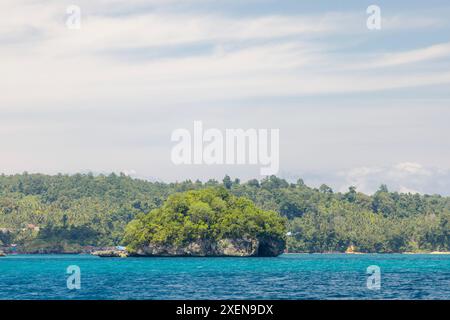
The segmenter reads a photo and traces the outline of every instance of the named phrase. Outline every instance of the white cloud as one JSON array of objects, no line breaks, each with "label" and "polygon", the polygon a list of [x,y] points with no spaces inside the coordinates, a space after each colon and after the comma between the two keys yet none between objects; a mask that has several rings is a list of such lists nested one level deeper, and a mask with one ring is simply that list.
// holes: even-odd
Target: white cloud
[{"label": "white cloud", "polygon": [[384,10],[382,10],[382,28],[388,31],[399,30],[405,31],[409,31],[419,29],[431,29],[443,27],[448,25],[448,20],[444,18],[439,17],[437,14],[433,15],[428,14],[425,12],[421,12],[420,14],[414,13],[406,13],[393,15],[385,14],[388,13]]},{"label": "white cloud", "polygon": [[386,184],[391,191],[397,191],[403,193],[443,193],[443,190],[449,190],[450,186],[449,177],[450,179],[450,169],[427,167],[415,162],[403,162],[391,166],[375,167],[360,167],[338,173],[340,176],[345,178],[345,182],[341,182],[340,190],[345,191],[349,185],[355,185],[359,191],[371,194],[375,192],[381,184]]},{"label": "white cloud", "polygon": [[136,170],[132,169],[125,169],[120,171],[127,176],[136,176],[137,173]]},{"label": "white cloud", "polygon": [[420,194],[420,192],[403,186],[400,186],[399,191],[401,193],[402,193],[409,194],[407,193],[414,194]]},{"label": "white cloud", "polygon": [[443,58],[448,58],[450,55],[450,43],[440,43],[442,44],[437,44],[427,47],[403,52],[393,53],[388,53],[383,55],[377,59],[374,59],[373,63],[367,65],[373,68],[380,67],[395,66],[399,65],[415,63],[434,59]]},{"label": "white cloud", "polygon": [[[414,190],[450,190],[447,182],[439,180],[433,187],[431,177],[447,175],[429,167],[448,162],[448,123],[448,100],[421,102],[379,98],[398,89],[408,90],[406,96],[450,83],[449,43],[412,40],[411,31],[404,29],[404,18],[386,18],[380,33],[369,32],[365,27],[366,11],[272,14],[230,15],[217,10],[196,10],[192,6],[203,1],[85,0],[76,1],[82,9],[82,30],[68,30],[65,25],[65,11],[69,1],[41,1],[3,0],[0,4],[0,89],[0,132],[7,138],[0,140],[0,167],[9,172],[33,169],[46,172],[95,170],[117,172],[124,168],[134,168],[140,175],[174,179],[222,176],[228,168],[179,170],[169,167],[169,138],[172,129],[189,124],[195,118],[220,128],[280,128],[283,148],[282,170],[297,171],[302,168],[336,171],[344,167],[356,167],[338,178],[369,191],[379,184],[394,182],[396,187]],[[421,20],[409,14],[409,26],[421,30],[444,27],[442,21],[427,16]],[[423,167],[411,162],[388,169],[386,163],[395,163],[405,159],[417,159]],[[392,45],[392,34],[411,49]],[[362,93],[372,93],[354,100],[348,98]],[[249,175],[248,170],[238,169],[239,174]],[[331,174],[321,182],[336,178]]]},{"label": "white cloud", "polygon": [[[370,63],[346,70],[350,61],[339,61],[334,53],[340,47],[313,37],[317,35],[329,37],[334,34],[365,33],[365,28],[357,28],[361,16],[354,13],[329,13],[309,15],[267,15],[252,17],[230,17],[217,14],[181,13],[145,11],[141,14],[110,16],[86,13],[82,17],[82,30],[68,30],[64,23],[65,5],[46,2],[40,6],[38,2],[11,3],[9,10],[0,10],[3,29],[0,34],[10,34],[17,39],[8,42],[0,53],[3,73],[9,75],[0,79],[0,85],[6,89],[0,98],[0,104],[12,108],[39,105],[60,107],[66,102],[82,104],[86,101],[97,101],[99,105],[108,105],[113,101],[127,101],[135,99],[156,103],[205,102],[231,97],[235,98],[272,97],[291,95],[319,95],[337,93],[368,92],[444,84],[450,83],[450,72],[425,70],[391,71],[380,73],[367,70],[367,66],[393,66],[449,56],[449,44],[440,44],[407,52],[387,53]],[[183,52],[181,55],[151,57],[155,53],[168,47]],[[215,48],[202,54],[190,53],[189,47],[201,44]],[[99,6],[103,8],[106,3],[93,1],[82,5],[88,8]],[[139,52],[144,59],[136,59],[132,52]],[[359,59],[371,58],[371,54],[362,54]]]},{"label": "white cloud", "polygon": [[412,162],[403,162],[398,164],[393,167],[397,170],[398,170],[401,172],[405,172],[409,174],[423,174],[427,175],[430,173],[429,172],[425,170],[421,164]]}]

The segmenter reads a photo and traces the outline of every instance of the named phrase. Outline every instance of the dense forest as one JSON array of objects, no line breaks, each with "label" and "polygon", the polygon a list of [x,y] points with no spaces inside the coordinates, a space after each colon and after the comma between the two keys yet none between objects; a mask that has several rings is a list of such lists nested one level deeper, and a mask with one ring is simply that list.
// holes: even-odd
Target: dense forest
[{"label": "dense forest", "polygon": [[62,251],[75,251],[84,246],[109,246],[123,244],[125,227],[133,219],[163,206],[164,201],[171,195],[180,192],[216,187],[223,187],[236,196],[251,199],[261,210],[276,211],[286,218],[288,252],[344,252],[350,245],[363,252],[450,251],[450,198],[436,195],[403,194],[389,191],[383,184],[375,194],[370,196],[359,192],[352,186],[346,193],[335,192],[326,185],[315,188],[308,187],[300,180],[293,184],[272,175],[260,181],[252,180],[243,183],[226,175],[223,181],[164,183],[134,179],[122,174],[99,175],[83,174],[53,176],[23,173],[23,174],[0,176],[0,246],[7,247],[13,244],[28,251],[45,248]]}]

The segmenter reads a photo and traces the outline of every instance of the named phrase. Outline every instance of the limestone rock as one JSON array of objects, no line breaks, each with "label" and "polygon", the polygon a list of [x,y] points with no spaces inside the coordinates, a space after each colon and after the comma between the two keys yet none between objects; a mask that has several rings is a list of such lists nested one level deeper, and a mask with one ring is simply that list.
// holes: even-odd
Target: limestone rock
[{"label": "limestone rock", "polygon": [[283,253],[285,245],[284,241],[277,241],[270,239],[250,239],[246,238],[240,239],[225,238],[217,241],[203,240],[194,241],[184,245],[160,244],[148,244],[140,248],[132,254],[136,256],[196,256],[201,257],[214,256],[218,257],[223,256],[239,257],[262,256],[277,256]]},{"label": "limestone rock", "polygon": [[121,257],[119,258],[127,257],[128,255],[128,253],[124,251],[114,250],[102,250],[98,251],[95,251],[90,254],[95,255],[101,257]]}]

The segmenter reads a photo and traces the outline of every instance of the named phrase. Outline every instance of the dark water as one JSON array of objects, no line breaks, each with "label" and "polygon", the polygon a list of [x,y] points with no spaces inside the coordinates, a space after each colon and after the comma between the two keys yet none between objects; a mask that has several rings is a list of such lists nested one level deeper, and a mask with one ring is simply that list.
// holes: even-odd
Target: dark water
[{"label": "dark water", "polygon": [[[0,258],[0,299],[450,299],[450,255],[370,255],[296,254],[270,258],[103,258],[86,255],[19,255]],[[77,265],[81,271],[81,289],[68,290],[66,268],[71,265]],[[372,265],[378,266],[381,271],[381,288],[377,290],[368,290],[366,268]]]}]

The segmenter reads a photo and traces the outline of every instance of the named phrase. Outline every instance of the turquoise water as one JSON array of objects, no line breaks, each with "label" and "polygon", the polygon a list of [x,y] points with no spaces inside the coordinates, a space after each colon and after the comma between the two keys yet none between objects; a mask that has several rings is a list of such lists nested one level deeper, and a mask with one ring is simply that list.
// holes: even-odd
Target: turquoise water
[{"label": "turquoise water", "polygon": [[[450,255],[399,255],[291,254],[273,258],[103,258],[86,255],[19,255],[0,258],[0,299],[450,299]],[[371,265],[378,265],[381,271],[381,290],[369,290],[366,285],[367,279],[366,268]],[[66,268],[71,265],[78,265],[81,271],[81,288],[77,290],[68,290]]]}]

